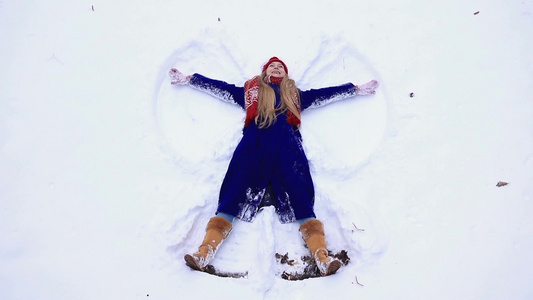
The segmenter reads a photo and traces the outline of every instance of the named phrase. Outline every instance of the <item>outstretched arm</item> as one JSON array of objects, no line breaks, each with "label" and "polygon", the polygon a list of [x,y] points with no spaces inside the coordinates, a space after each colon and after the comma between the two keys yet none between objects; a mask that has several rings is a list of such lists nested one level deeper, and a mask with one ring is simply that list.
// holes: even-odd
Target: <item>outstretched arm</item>
[{"label": "outstretched arm", "polygon": [[245,108],[244,99],[244,88],[233,85],[223,81],[208,78],[199,74],[195,74],[186,76],[178,70],[173,68],[169,71],[169,75],[171,78],[171,84],[176,85],[189,85],[197,89],[224,101],[234,104],[237,104],[244,109]]},{"label": "outstretched arm", "polygon": [[356,85],[349,83],[337,86],[318,89],[313,89],[300,92],[300,97],[302,110],[309,108],[319,107],[331,103],[358,95],[366,95],[375,94],[375,90],[380,84],[375,80],[369,82],[362,85]]}]

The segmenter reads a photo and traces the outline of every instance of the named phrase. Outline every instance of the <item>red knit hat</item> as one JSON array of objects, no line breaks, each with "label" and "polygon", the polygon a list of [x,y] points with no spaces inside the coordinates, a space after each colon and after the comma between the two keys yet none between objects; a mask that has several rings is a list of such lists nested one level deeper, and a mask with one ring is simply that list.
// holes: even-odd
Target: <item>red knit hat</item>
[{"label": "red knit hat", "polygon": [[285,71],[288,75],[288,69],[286,65],[283,61],[276,57],[271,57],[268,62],[263,66],[262,71],[262,72],[266,72],[265,71],[269,65],[273,62],[280,62],[283,66],[285,70]]}]

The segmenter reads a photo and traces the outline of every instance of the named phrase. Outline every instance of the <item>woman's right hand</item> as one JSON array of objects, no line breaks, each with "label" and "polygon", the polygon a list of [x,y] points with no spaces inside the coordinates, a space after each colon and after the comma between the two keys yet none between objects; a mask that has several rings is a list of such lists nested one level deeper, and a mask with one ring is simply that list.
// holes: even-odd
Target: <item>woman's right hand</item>
[{"label": "woman's right hand", "polygon": [[172,79],[171,84],[176,85],[184,85],[189,83],[191,75],[185,75],[175,68],[171,68],[169,72],[169,75],[171,78]]}]

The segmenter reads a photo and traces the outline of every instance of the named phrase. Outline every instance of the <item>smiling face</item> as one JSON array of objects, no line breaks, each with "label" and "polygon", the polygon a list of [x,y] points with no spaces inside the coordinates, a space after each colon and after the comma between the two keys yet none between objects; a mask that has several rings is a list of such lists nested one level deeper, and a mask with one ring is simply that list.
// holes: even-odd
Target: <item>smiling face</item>
[{"label": "smiling face", "polygon": [[284,68],[283,64],[280,62],[275,61],[271,63],[270,63],[267,68],[266,71],[266,75],[268,76],[281,77],[285,77],[286,75],[286,71]]}]

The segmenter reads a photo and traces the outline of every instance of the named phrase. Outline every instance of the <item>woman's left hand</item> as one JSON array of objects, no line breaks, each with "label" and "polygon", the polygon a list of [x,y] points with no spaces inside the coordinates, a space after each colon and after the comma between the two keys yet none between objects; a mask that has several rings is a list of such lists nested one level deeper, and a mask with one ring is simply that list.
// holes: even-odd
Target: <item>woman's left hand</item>
[{"label": "woman's left hand", "polygon": [[356,94],[361,95],[367,95],[371,94],[371,95],[375,94],[375,88],[376,90],[379,86],[379,84],[377,80],[371,80],[370,82],[360,85],[356,85]]}]

